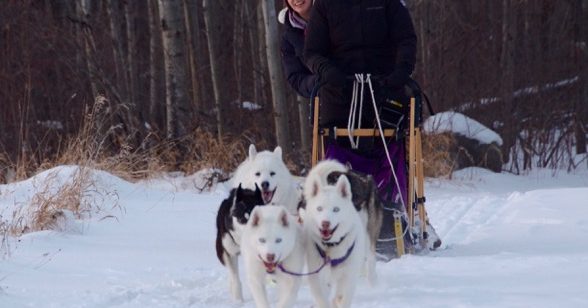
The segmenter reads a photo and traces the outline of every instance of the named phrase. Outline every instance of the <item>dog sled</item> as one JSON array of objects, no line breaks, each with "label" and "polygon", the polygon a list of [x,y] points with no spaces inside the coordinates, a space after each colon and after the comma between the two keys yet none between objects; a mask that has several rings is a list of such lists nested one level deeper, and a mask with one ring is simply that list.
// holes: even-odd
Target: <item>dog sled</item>
[{"label": "dog sled", "polygon": [[[378,185],[388,177],[393,183],[383,188],[391,190],[389,196],[383,198],[384,220],[377,245],[378,258],[387,261],[393,258],[434,249],[440,246],[441,241],[428,221],[425,203],[424,175],[421,130],[423,106],[425,96],[416,82],[411,79],[407,84],[408,102],[389,101],[391,108],[377,105],[369,75],[356,74],[354,82],[353,97],[350,108],[348,128],[327,127],[320,124],[320,101],[318,97],[313,98],[311,114],[313,140],[312,141],[311,163],[313,167],[322,159],[334,159],[347,164],[353,169],[371,175]],[[357,113],[362,107],[365,85],[369,86],[374,113],[377,125],[373,127],[361,127],[361,120],[356,121]],[[365,140],[381,142],[382,148],[375,147],[371,153],[355,151],[355,146]],[[343,147],[337,145],[340,138],[351,144],[351,148]],[[428,108],[432,115],[432,110],[427,98]],[[392,199],[390,195],[395,195],[397,199]],[[361,110],[358,117],[361,119]]]}]

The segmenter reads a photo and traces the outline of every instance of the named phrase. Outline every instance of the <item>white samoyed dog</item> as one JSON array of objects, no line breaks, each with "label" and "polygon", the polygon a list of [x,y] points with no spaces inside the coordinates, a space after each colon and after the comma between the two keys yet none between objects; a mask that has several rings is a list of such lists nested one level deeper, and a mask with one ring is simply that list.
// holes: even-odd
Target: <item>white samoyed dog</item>
[{"label": "white samoyed dog", "polygon": [[255,190],[256,184],[261,190],[265,204],[279,204],[285,206],[291,215],[297,215],[297,208],[301,198],[301,194],[296,181],[283,161],[281,147],[276,147],[273,152],[269,151],[263,151],[258,153],[255,146],[252,143],[249,148],[248,157],[236,170],[232,180],[232,187],[238,187],[240,183],[243,188]]},{"label": "white samoyed dog", "polygon": [[[362,218],[352,202],[352,194],[349,180],[344,174],[339,177],[335,185],[325,185],[323,174],[319,174],[315,171],[311,170],[304,184],[304,197],[306,201],[305,207],[299,210],[307,240],[306,250],[308,271],[314,271],[319,268],[318,274],[307,276],[316,307],[320,308],[335,307],[350,307],[357,282],[363,268],[368,251],[368,236]],[[334,296],[332,300],[330,286],[334,286]]]},{"label": "white samoyed dog", "polygon": [[289,214],[285,207],[278,205],[272,205],[254,208],[246,225],[240,225],[236,219],[235,224],[242,234],[241,243],[241,251],[247,278],[246,282],[251,292],[257,307],[262,308],[270,307],[267,297],[265,286],[267,275],[277,283],[279,291],[277,307],[283,308],[292,307],[295,301],[300,285],[305,256],[304,249],[304,241],[302,237],[302,230],[295,217]]}]

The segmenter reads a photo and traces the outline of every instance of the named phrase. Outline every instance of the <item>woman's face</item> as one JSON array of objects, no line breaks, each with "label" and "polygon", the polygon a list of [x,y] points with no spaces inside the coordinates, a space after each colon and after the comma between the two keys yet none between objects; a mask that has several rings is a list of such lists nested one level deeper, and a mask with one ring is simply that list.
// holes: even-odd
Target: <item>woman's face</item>
[{"label": "woman's face", "polygon": [[287,1],[291,8],[303,18],[308,16],[309,15],[313,0],[287,0]]}]

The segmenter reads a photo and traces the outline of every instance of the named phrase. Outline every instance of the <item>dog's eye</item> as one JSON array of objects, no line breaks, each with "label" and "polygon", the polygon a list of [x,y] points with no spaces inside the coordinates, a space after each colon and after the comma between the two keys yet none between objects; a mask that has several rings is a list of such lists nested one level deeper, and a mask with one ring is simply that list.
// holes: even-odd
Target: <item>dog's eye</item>
[{"label": "dog's eye", "polygon": [[323,207],[322,206],[318,206],[317,209],[317,211],[321,212],[322,210],[323,212]]},{"label": "dog's eye", "polygon": [[255,176],[259,177],[261,174],[260,172],[257,172],[256,171]]},{"label": "dog's eye", "polygon": [[280,238],[276,238],[275,242],[277,243],[281,243],[282,241],[282,239]]},{"label": "dog's eye", "polygon": [[333,213],[334,211],[335,213],[340,211],[340,208],[338,207],[334,207],[333,209]]},{"label": "dog's eye", "polygon": [[263,244],[264,243],[266,243],[266,239],[264,238],[259,238],[259,242]]},{"label": "dog's eye", "polygon": [[270,172],[270,176],[274,176],[276,173],[274,172]]}]

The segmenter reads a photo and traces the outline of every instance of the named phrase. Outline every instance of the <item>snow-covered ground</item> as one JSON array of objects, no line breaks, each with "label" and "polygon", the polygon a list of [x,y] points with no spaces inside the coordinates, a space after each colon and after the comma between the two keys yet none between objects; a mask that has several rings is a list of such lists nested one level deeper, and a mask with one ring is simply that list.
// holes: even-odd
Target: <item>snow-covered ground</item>
[{"label": "snow-covered ground", "polygon": [[[588,307],[588,171],[553,176],[550,170],[538,170],[526,176],[493,173],[480,169],[467,169],[454,173],[452,180],[429,179],[425,188],[430,219],[444,241],[440,250],[423,255],[408,255],[387,263],[378,263],[379,286],[369,288],[365,279],[359,281],[352,307]],[[170,178],[132,184],[103,172],[94,172],[94,193],[99,195],[103,212],[93,213],[90,219],[71,223],[61,231],[45,231],[26,234],[18,240],[10,240],[9,252],[0,263],[0,307],[255,307],[249,291],[245,286],[245,304],[233,303],[228,295],[227,273],[216,258],[214,246],[216,210],[228,191],[220,184],[212,192],[200,193],[194,188],[198,178]],[[45,173],[23,182],[0,186],[0,213],[6,220],[15,208],[24,205],[49,177]],[[312,303],[309,289],[305,284],[300,290],[296,307],[310,307]],[[74,173],[74,167],[52,169],[63,179]],[[270,286],[270,297],[275,298],[275,288]]]}]

